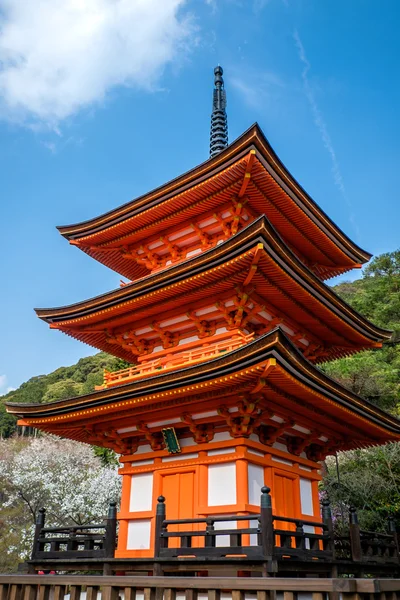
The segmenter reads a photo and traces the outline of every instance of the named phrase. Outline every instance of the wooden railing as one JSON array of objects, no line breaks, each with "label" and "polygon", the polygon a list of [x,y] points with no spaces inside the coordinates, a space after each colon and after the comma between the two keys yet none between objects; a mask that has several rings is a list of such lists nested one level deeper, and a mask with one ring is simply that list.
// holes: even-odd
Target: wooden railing
[{"label": "wooden railing", "polygon": [[[320,522],[288,518],[273,515],[270,491],[265,485],[261,491],[260,513],[247,515],[230,515],[189,519],[167,520],[164,496],[159,496],[156,516],[155,539],[155,557],[164,558],[174,558],[186,556],[213,558],[240,556],[267,561],[283,559],[294,559],[302,561],[311,561],[322,560],[327,562],[333,560],[332,523],[330,513],[325,506],[324,521]],[[223,536],[229,538],[229,544],[217,544]],[[233,528],[228,525],[232,523],[245,523],[246,526]],[[227,523],[226,528],[215,528],[215,523]],[[306,532],[303,526],[313,527],[315,532]],[[249,536],[254,536],[256,544],[250,545]],[[247,544],[243,543],[246,537]],[[174,541],[174,546],[169,542]]]},{"label": "wooden railing", "polygon": [[400,600],[400,580],[390,579],[347,579],[305,578],[213,577],[167,577],[115,576],[39,575],[0,575],[0,600],[63,600],[68,595],[69,600],[118,600],[122,598],[126,600],[175,600],[180,597],[184,600],[219,600],[222,596],[227,600],[276,600],[277,595],[285,600],[294,600],[301,597],[308,600],[332,600],[340,598],[344,600]]},{"label": "wooden railing", "polygon": [[[194,572],[206,561],[210,568],[217,564],[229,563],[240,560],[259,568],[264,575],[293,570],[292,565],[306,573],[333,573],[391,575],[395,572],[400,575],[399,538],[393,519],[389,521],[389,533],[379,533],[360,530],[355,509],[350,510],[349,534],[344,536],[334,535],[329,501],[322,501],[322,521],[296,519],[273,515],[269,488],[265,486],[261,489],[260,512],[246,515],[230,515],[201,517],[193,519],[166,519],[165,497],[159,496],[156,512],[154,546],[154,556],[146,561],[147,570],[152,570],[158,575],[169,569],[173,571],[182,568],[182,557]],[[53,528],[45,527],[45,510],[41,509],[36,527],[30,567],[39,569],[38,565],[51,564],[53,569],[60,570],[67,568],[90,570],[90,564],[94,564],[108,574],[119,569],[117,564],[125,559],[114,559],[116,540],[116,507],[114,503],[110,505],[108,518],[103,524]],[[129,570],[140,569],[141,559],[129,559]]]},{"label": "wooden railing", "polygon": [[78,525],[63,527],[45,527],[45,508],[40,509],[35,529],[31,560],[45,559],[92,558],[113,558],[115,553],[116,539],[116,503],[110,503],[109,507],[108,516],[105,522],[100,524]]},{"label": "wooden railing", "polygon": [[[379,533],[360,530],[355,508],[350,509],[349,535],[345,536],[334,536],[332,519],[329,502],[325,500],[322,504],[322,522],[308,521],[278,516],[273,514],[269,487],[264,486],[261,491],[260,513],[240,516],[230,515],[192,519],[166,520],[165,498],[160,496],[158,500],[155,533],[155,558],[175,558],[186,556],[213,558],[240,556],[261,560],[270,561],[270,568],[275,571],[277,561],[292,560],[303,562],[322,562],[347,561],[369,565],[383,566],[393,565],[400,569],[399,537],[393,519],[389,520],[389,533]],[[223,536],[229,536],[229,544],[217,544]],[[215,528],[215,523],[227,523],[225,529]],[[252,534],[257,542],[250,546],[249,538]],[[236,524],[243,523],[244,527],[231,528],[232,522]],[[305,531],[305,527],[312,528],[312,532]],[[248,540],[246,545],[244,539]]]},{"label": "wooden railing", "polygon": [[178,346],[162,352],[162,356],[156,358],[128,368],[113,372],[104,371],[104,386],[96,386],[96,390],[105,387],[110,387],[159,373],[175,369],[186,365],[186,366],[214,358],[225,352],[230,352],[253,340],[255,334],[232,334],[232,331],[227,331],[224,339],[215,343],[208,342],[206,343],[202,340],[188,344],[189,348],[186,350]]}]

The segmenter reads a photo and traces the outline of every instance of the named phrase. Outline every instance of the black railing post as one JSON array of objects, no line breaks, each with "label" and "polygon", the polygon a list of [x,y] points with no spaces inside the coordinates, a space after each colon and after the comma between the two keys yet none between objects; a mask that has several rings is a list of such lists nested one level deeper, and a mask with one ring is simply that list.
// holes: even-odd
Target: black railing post
[{"label": "black railing post", "polygon": [[350,537],[351,551],[352,560],[355,562],[361,562],[362,558],[362,549],[361,544],[360,529],[356,509],[355,507],[350,507],[349,524]]},{"label": "black railing post", "polygon": [[115,554],[116,537],[117,519],[117,515],[116,502],[111,502],[109,505],[107,520],[105,531],[104,549],[104,553],[106,558],[113,558]]},{"label": "black railing post", "polygon": [[205,545],[205,547],[215,547],[216,545],[216,536],[211,534],[214,532],[214,520],[211,518],[207,518],[206,521]]},{"label": "black railing post", "polygon": [[262,552],[265,558],[272,559],[274,548],[274,535],[273,524],[272,505],[269,487],[263,486],[261,489],[260,516],[261,540]]},{"label": "black railing post", "polygon": [[397,531],[396,522],[393,516],[391,514],[388,518],[388,532],[393,536],[393,540],[395,544],[397,558],[400,560],[399,536]]},{"label": "black railing post", "polygon": [[302,521],[298,521],[296,525],[296,534],[298,534],[295,538],[295,547],[298,549],[306,550],[306,543],[304,531],[303,522]]},{"label": "black railing post", "polygon": [[326,532],[329,537],[328,543],[324,543],[324,548],[322,549],[332,552],[333,558],[335,553],[334,542],[334,536],[332,514],[329,500],[326,499],[322,501],[322,520],[326,528]]},{"label": "black railing post", "polygon": [[155,557],[159,557],[160,553],[160,549],[166,546],[166,542],[169,538],[163,538],[162,535],[164,531],[164,521],[166,516],[165,497],[163,496],[159,496],[156,510],[155,531],[154,551]]},{"label": "black railing post", "polygon": [[43,528],[45,524],[46,516],[46,509],[44,508],[39,509],[35,527],[33,545],[31,559],[34,559],[36,556],[38,551],[40,550],[39,545],[39,539]]}]

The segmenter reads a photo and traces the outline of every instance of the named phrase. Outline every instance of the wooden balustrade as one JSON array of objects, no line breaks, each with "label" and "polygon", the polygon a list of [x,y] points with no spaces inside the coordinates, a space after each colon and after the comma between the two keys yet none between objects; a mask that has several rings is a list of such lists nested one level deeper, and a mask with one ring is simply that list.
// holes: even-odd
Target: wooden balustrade
[{"label": "wooden balustrade", "polygon": [[[260,514],[212,516],[190,519],[166,520],[165,498],[161,495],[158,500],[155,539],[155,556],[159,558],[176,558],[185,556],[215,558],[241,556],[269,562],[267,570],[276,571],[276,560],[283,559],[305,561],[315,561],[320,560],[328,562],[333,560],[333,549],[331,531],[331,518],[326,505],[324,516],[327,522],[306,521],[273,515],[270,491],[265,485],[261,491]],[[222,537],[229,537],[229,544],[217,544]],[[322,533],[304,531],[304,526],[312,527]],[[215,529],[215,523],[227,523],[226,527]],[[230,523],[244,523],[244,527],[230,527]],[[253,534],[256,544],[250,545],[249,538]],[[179,545],[171,546],[170,540],[179,540]],[[169,529],[171,527],[187,527],[178,531]],[[243,543],[246,537],[247,544]],[[202,529],[198,526],[203,525]]]},{"label": "wooden balustrade", "polygon": [[157,373],[160,371],[169,371],[186,365],[186,366],[214,358],[225,352],[230,352],[253,340],[254,334],[233,335],[228,331],[224,339],[216,343],[205,342],[202,340],[188,345],[194,344],[194,347],[187,349],[176,347],[163,352],[161,356],[156,358],[128,368],[113,372],[105,370],[104,375],[104,386],[96,386],[96,389],[118,385]]},{"label": "wooden balustrade", "polygon": [[302,599],[307,600],[324,600],[340,598],[344,600],[400,600],[400,580],[390,579],[307,578],[209,577],[101,576],[54,575],[0,575],[0,600],[63,600],[67,597],[72,600],[219,600],[222,596],[227,600],[276,600],[277,596],[286,600]]},{"label": "wooden balustrade", "polygon": [[35,532],[32,558],[28,563],[28,569],[46,569],[48,564],[54,570],[101,570],[107,575],[119,570],[149,570],[158,575],[168,571],[188,570],[194,572],[201,570],[212,570],[222,565],[244,564],[243,569],[261,573],[266,576],[282,572],[332,575],[341,574],[371,574],[391,576],[395,573],[400,574],[399,539],[393,519],[389,520],[388,534],[360,530],[355,509],[350,510],[349,535],[334,536],[329,501],[322,502],[322,521],[296,519],[278,516],[273,514],[269,487],[261,488],[260,512],[246,515],[210,515],[193,519],[166,519],[165,497],[160,496],[156,511],[154,542],[154,557],[147,559],[114,559],[116,541],[116,505],[111,503],[107,522],[97,525],[45,528],[45,509],[40,509]]},{"label": "wooden balustrade", "polygon": [[32,560],[42,559],[95,558],[114,558],[116,542],[116,503],[110,503],[106,521],[100,524],[80,525],[61,527],[45,527],[45,508],[40,509],[35,528],[32,555]]}]

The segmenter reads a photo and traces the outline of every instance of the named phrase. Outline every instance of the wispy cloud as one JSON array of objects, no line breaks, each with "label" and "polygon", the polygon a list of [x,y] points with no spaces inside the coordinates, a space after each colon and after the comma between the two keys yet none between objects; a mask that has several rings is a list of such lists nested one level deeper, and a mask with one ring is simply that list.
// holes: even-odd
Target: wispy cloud
[{"label": "wispy cloud", "polygon": [[42,0],[36,3],[23,0],[0,0],[0,118],[26,123],[41,123],[54,128],[64,119],[95,102],[101,102],[112,87],[121,85],[147,90],[157,89],[163,69],[171,62],[179,63],[196,41],[196,28],[183,0],[80,0]]},{"label": "wispy cloud", "polygon": [[282,79],[276,74],[270,71],[267,71],[247,68],[236,74],[234,70],[230,71],[234,74],[229,77],[229,85],[237,90],[242,97],[244,102],[252,109],[259,110],[264,108],[276,98],[281,92],[285,85]]},{"label": "wispy cloud", "polygon": [[293,34],[294,39],[300,60],[303,65],[302,78],[304,91],[312,111],[314,122],[321,136],[322,141],[331,159],[332,171],[334,182],[351,211],[349,218],[357,234],[359,233],[354,214],[352,205],[347,195],[342,174],[335,150],[326,124],[321,111],[316,100],[309,78],[309,73],[311,69],[311,65],[306,55],[305,49],[297,30],[295,30]]},{"label": "wispy cloud", "polygon": [[10,392],[15,390],[15,388],[10,386],[7,386],[8,379],[6,375],[0,375],[0,395],[3,395]]}]

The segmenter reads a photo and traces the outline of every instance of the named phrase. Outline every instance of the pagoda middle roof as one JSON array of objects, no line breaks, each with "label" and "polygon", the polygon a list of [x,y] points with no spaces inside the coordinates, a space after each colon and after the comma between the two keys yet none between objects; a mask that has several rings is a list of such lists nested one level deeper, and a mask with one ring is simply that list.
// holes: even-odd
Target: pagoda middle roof
[{"label": "pagoda middle roof", "polygon": [[133,357],[127,350],[110,347],[106,331],[131,327],[145,319],[149,321],[180,306],[185,313],[189,304],[197,303],[207,297],[234,291],[236,286],[244,286],[257,254],[257,269],[251,283],[260,298],[291,315],[293,320],[319,340],[325,343],[329,352],[325,360],[339,357],[364,348],[377,346],[382,339],[388,339],[392,333],[372,324],[353,309],[306,267],[288,247],[265,217],[261,217],[222,244],[187,261],[97,297],[65,307],[44,309],[36,309],[37,315],[53,327],[95,347],[115,354],[131,362]]},{"label": "pagoda middle roof", "polygon": [[91,443],[91,432],[103,427],[126,428],[127,424],[138,422],[145,417],[151,420],[188,410],[188,405],[201,411],[217,407],[218,403],[238,394],[263,394],[265,399],[261,404],[270,412],[291,416],[297,423],[307,423],[338,442],[337,449],[357,448],[400,439],[400,420],[361,398],[330,378],[307,360],[280,329],[277,328],[238,349],[206,362],[82,396],[41,404],[6,403],[7,412],[23,417],[25,424],[62,436]]},{"label": "pagoda middle roof", "polygon": [[[372,256],[352,242],[312,199],[293,177],[274,152],[258,125],[254,125],[216,156],[158,188],[98,217],[76,224],[58,227],[61,234],[92,257],[130,279],[135,279],[145,274],[145,270],[120,252],[121,246],[142,242],[149,236],[163,233],[166,227],[191,219],[205,210],[211,210],[239,194],[245,177],[249,177],[246,194],[248,204],[256,216],[265,214],[286,241],[322,279],[342,273],[368,261]],[[249,153],[254,153],[254,160],[249,168]]]}]

